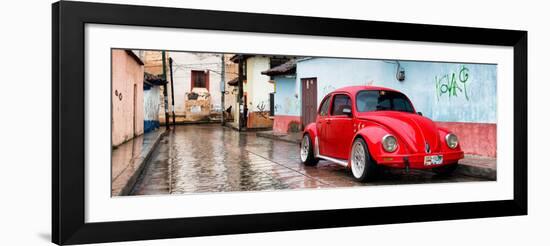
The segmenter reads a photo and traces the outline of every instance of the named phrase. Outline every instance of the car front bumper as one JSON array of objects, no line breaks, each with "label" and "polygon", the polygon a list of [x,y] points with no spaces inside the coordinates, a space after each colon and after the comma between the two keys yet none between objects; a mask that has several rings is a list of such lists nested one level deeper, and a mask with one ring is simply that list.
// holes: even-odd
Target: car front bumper
[{"label": "car front bumper", "polygon": [[[455,163],[464,158],[464,151],[450,151],[448,152],[428,153],[408,154],[401,155],[399,154],[392,154],[382,155],[375,159],[378,165],[388,166],[394,168],[401,168],[424,169],[430,169],[436,167]],[[425,163],[425,156],[436,156],[440,155],[443,159],[441,164],[431,164],[429,165]]]}]

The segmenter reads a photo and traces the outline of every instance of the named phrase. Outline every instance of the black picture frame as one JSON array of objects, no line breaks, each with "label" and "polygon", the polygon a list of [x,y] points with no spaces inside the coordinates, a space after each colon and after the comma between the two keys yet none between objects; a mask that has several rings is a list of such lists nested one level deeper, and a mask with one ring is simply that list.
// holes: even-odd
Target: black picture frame
[{"label": "black picture frame", "polygon": [[[153,239],[246,233],[384,224],[522,215],[527,215],[527,31],[508,30],[356,20],[246,13],[94,3],[62,1],[52,4],[52,183],[52,242],[59,244],[74,244]],[[110,24],[134,26],[161,27],[304,35],[450,43],[492,45],[513,47],[514,115],[514,175],[514,195],[512,200],[505,200],[363,208],[203,217],[91,223],[86,223],[84,219],[85,199],[85,158],[84,45],[86,23]]]}]

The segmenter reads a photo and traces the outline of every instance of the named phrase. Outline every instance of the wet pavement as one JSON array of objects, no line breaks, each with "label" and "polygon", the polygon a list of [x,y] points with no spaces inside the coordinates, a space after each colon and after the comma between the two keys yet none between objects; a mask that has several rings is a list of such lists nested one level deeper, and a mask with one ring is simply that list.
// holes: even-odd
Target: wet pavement
[{"label": "wet pavement", "polygon": [[139,176],[139,172],[149,163],[145,163],[152,149],[154,149],[159,139],[163,136],[163,131],[157,130],[136,137],[118,146],[112,150],[111,181],[111,196],[127,195],[131,191]]},{"label": "wet pavement", "polygon": [[318,188],[428,183],[485,181],[485,179],[456,174],[449,177],[443,177],[435,175],[429,171],[411,170],[410,174],[404,174],[404,170],[384,170],[376,181],[368,183],[359,183],[354,180],[350,171],[334,163],[327,161],[320,161],[318,165],[311,167],[300,164],[298,144],[256,136],[255,132],[240,132],[217,125],[181,125],[161,139],[132,191],[132,195],[181,194],[193,193],[214,192],[257,191],[289,189]]}]

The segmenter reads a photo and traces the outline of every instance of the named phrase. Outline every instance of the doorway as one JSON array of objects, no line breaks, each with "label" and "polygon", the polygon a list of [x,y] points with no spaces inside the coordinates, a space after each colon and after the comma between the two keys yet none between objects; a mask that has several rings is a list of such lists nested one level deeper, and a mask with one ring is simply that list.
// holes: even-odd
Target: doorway
[{"label": "doorway", "polygon": [[315,122],[317,114],[317,78],[301,78],[301,92],[302,90],[301,99],[301,110],[302,130],[310,123]]}]

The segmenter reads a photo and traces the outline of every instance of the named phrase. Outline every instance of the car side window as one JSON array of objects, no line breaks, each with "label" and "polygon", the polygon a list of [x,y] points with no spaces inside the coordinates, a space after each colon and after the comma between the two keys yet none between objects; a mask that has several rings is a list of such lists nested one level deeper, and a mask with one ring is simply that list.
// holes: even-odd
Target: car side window
[{"label": "car side window", "polygon": [[352,104],[349,96],[343,94],[339,94],[334,96],[333,102],[331,110],[331,115],[347,115],[343,112],[344,108],[348,108],[351,109]]},{"label": "car side window", "polygon": [[330,103],[330,99],[331,97],[329,96],[327,97],[326,97],[322,103],[321,107],[319,111],[319,115],[322,116],[326,116],[328,114],[328,110]]}]

